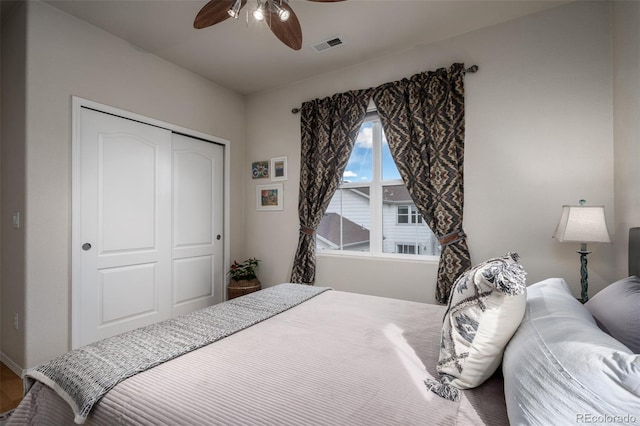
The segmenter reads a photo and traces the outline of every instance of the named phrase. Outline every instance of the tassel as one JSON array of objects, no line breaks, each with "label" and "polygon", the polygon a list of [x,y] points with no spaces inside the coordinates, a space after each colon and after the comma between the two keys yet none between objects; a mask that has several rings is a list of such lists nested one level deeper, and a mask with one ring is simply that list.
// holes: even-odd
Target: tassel
[{"label": "tassel", "polygon": [[428,379],[424,381],[426,388],[433,392],[437,395],[445,399],[452,401],[459,401],[460,397],[460,393],[459,389],[455,387],[440,381]]},{"label": "tassel", "polygon": [[[514,263],[503,262],[497,263],[497,262],[482,272],[483,278],[494,285],[496,290],[506,295],[511,296],[518,295],[524,293],[526,288],[526,273],[521,265]],[[515,253],[511,256],[516,255]]]}]

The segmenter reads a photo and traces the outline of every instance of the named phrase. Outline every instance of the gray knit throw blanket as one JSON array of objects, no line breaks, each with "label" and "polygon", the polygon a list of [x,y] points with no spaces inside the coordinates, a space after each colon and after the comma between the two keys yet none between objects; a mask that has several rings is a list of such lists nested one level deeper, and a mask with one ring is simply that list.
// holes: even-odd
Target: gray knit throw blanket
[{"label": "gray knit throw blanket", "polygon": [[157,323],[99,341],[67,353],[26,373],[26,389],[30,389],[36,379],[56,391],[72,408],[75,416],[74,421],[78,424],[84,423],[92,408],[106,393],[120,382],[136,374],[221,339],[287,310],[329,289],[299,284],[282,284],[182,316]]}]

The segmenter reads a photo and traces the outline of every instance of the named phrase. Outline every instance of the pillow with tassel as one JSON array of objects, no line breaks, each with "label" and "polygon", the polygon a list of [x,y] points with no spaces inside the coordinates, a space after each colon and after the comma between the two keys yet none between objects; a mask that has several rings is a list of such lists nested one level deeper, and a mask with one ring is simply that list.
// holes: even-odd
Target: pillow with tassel
[{"label": "pillow with tassel", "polygon": [[505,347],[521,322],[524,315],[526,304],[526,273],[518,261],[519,257],[517,253],[508,253],[504,256],[492,259],[475,266],[460,276],[452,287],[447,310],[444,317],[438,366],[439,379],[425,381],[428,388],[443,398],[455,401],[459,399],[459,389],[467,389],[477,387],[492,375],[500,365]]}]

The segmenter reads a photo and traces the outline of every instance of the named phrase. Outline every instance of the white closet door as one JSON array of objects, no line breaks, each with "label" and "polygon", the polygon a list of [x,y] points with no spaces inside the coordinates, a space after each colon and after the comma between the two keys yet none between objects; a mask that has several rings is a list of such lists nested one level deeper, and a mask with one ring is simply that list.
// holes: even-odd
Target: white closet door
[{"label": "white closet door", "polygon": [[77,347],[128,330],[168,318],[171,314],[171,131],[83,108],[81,113],[80,222],[80,238],[81,242],[80,263],[79,319],[73,323],[79,330]]},{"label": "white closet door", "polygon": [[223,301],[224,289],[223,252],[223,147],[174,133],[172,152],[173,180],[172,225],[172,251],[173,315],[179,315]]}]

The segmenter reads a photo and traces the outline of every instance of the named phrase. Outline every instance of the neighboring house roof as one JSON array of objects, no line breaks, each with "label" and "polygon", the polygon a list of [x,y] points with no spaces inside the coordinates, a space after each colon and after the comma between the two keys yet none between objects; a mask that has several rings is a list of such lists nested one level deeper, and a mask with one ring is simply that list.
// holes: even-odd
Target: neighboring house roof
[{"label": "neighboring house roof", "polygon": [[[413,201],[405,185],[394,185],[384,187],[383,192],[383,202],[390,204],[413,204]],[[370,194],[369,191],[370,187],[360,187],[349,189],[356,193],[358,193],[368,198]]]},{"label": "neighboring house roof", "polygon": [[337,213],[326,213],[317,230],[317,236],[333,246],[340,247],[340,219],[342,219],[342,230],[343,234],[342,243],[343,247],[366,243],[368,243],[370,238],[370,231],[363,226],[353,222]]}]

